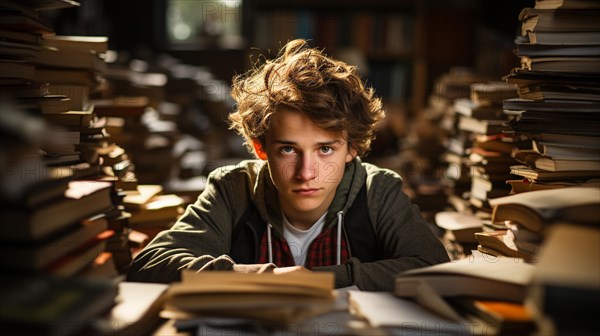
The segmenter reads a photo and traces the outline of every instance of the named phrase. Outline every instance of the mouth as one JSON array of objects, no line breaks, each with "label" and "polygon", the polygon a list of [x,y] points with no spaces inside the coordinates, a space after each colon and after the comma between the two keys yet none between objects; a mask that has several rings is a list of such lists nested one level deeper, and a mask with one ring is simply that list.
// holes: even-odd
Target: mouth
[{"label": "mouth", "polygon": [[296,194],[303,196],[310,196],[315,194],[320,190],[316,188],[299,188],[297,189],[293,189],[292,192],[294,192]]}]

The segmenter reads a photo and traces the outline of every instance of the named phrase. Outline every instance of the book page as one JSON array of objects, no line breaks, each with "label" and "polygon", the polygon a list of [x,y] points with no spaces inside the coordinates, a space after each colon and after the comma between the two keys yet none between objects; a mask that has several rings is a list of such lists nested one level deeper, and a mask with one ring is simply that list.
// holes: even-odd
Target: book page
[{"label": "book page", "polygon": [[395,327],[420,330],[435,330],[441,334],[458,333],[466,333],[468,329],[467,324],[446,319],[428,310],[416,303],[409,300],[399,298],[388,292],[372,292],[350,291],[349,296],[351,313],[362,317],[368,320],[371,326],[376,327]]}]

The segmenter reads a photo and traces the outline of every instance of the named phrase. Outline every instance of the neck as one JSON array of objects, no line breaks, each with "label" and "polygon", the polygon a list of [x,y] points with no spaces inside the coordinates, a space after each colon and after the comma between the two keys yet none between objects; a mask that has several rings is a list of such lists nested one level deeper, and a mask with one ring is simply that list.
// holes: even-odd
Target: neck
[{"label": "neck", "polygon": [[282,212],[282,214],[285,218],[285,219],[290,225],[299,230],[305,231],[310,229],[320,220],[325,216],[326,212],[316,216],[307,217],[298,219],[299,218],[289,218],[291,217]]},{"label": "neck", "polygon": [[308,230],[321,218],[323,214],[317,215],[303,214],[299,216],[290,216],[284,213],[284,215],[289,223],[294,227],[300,230]]}]

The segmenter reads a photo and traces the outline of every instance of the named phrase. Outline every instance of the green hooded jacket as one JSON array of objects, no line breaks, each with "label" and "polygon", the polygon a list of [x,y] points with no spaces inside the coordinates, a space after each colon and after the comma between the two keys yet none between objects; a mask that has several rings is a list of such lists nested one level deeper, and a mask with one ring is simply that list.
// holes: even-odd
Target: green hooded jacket
[{"label": "green hooded jacket", "polygon": [[[161,282],[179,281],[182,269],[203,270],[216,269],[243,272],[260,272],[273,268],[272,264],[237,265],[227,256],[231,247],[232,232],[251,202],[265,222],[270,223],[275,235],[283,236],[282,216],[276,191],[269,174],[267,162],[259,160],[247,160],[237,165],[219,168],[209,175],[205,189],[194,204],[189,205],[183,215],[171,229],[160,233],[140,252],[133,262],[128,275],[128,281]],[[338,211],[346,212],[357,196],[362,187],[366,182],[368,211],[378,244],[384,258],[378,261],[363,263],[352,256],[344,264],[312,268],[313,271],[329,271],[335,274],[335,284],[338,288],[354,285],[363,290],[393,290],[395,276],[407,270],[449,261],[448,255],[440,241],[435,237],[417,208],[402,190],[402,178],[391,170],[379,168],[356,158],[346,165],[345,172],[327,214],[324,229],[338,224]]]}]

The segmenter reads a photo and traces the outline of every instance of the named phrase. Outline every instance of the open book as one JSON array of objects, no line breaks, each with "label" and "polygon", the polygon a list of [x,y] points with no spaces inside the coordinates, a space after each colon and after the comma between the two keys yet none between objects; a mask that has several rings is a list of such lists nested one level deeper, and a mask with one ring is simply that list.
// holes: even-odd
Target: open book
[{"label": "open book", "polygon": [[160,316],[167,318],[190,319],[200,316],[209,317],[228,317],[254,319],[258,321],[279,324],[291,323],[332,310],[334,297],[333,293],[334,277],[333,273],[322,272],[279,274],[265,273],[259,274],[253,273],[215,272],[204,272],[182,271],[182,282],[172,284],[166,294],[166,304]]},{"label": "open book", "polygon": [[416,297],[422,284],[428,285],[437,293],[443,297],[457,297],[464,296],[492,300],[504,300],[516,302],[520,302],[524,300],[526,288],[532,280],[534,266],[527,263],[522,259],[507,257],[496,257],[484,255],[474,250],[472,255],[464,259],[412,270],[402,273],[396,278],[394,294],[400,297]]}]

